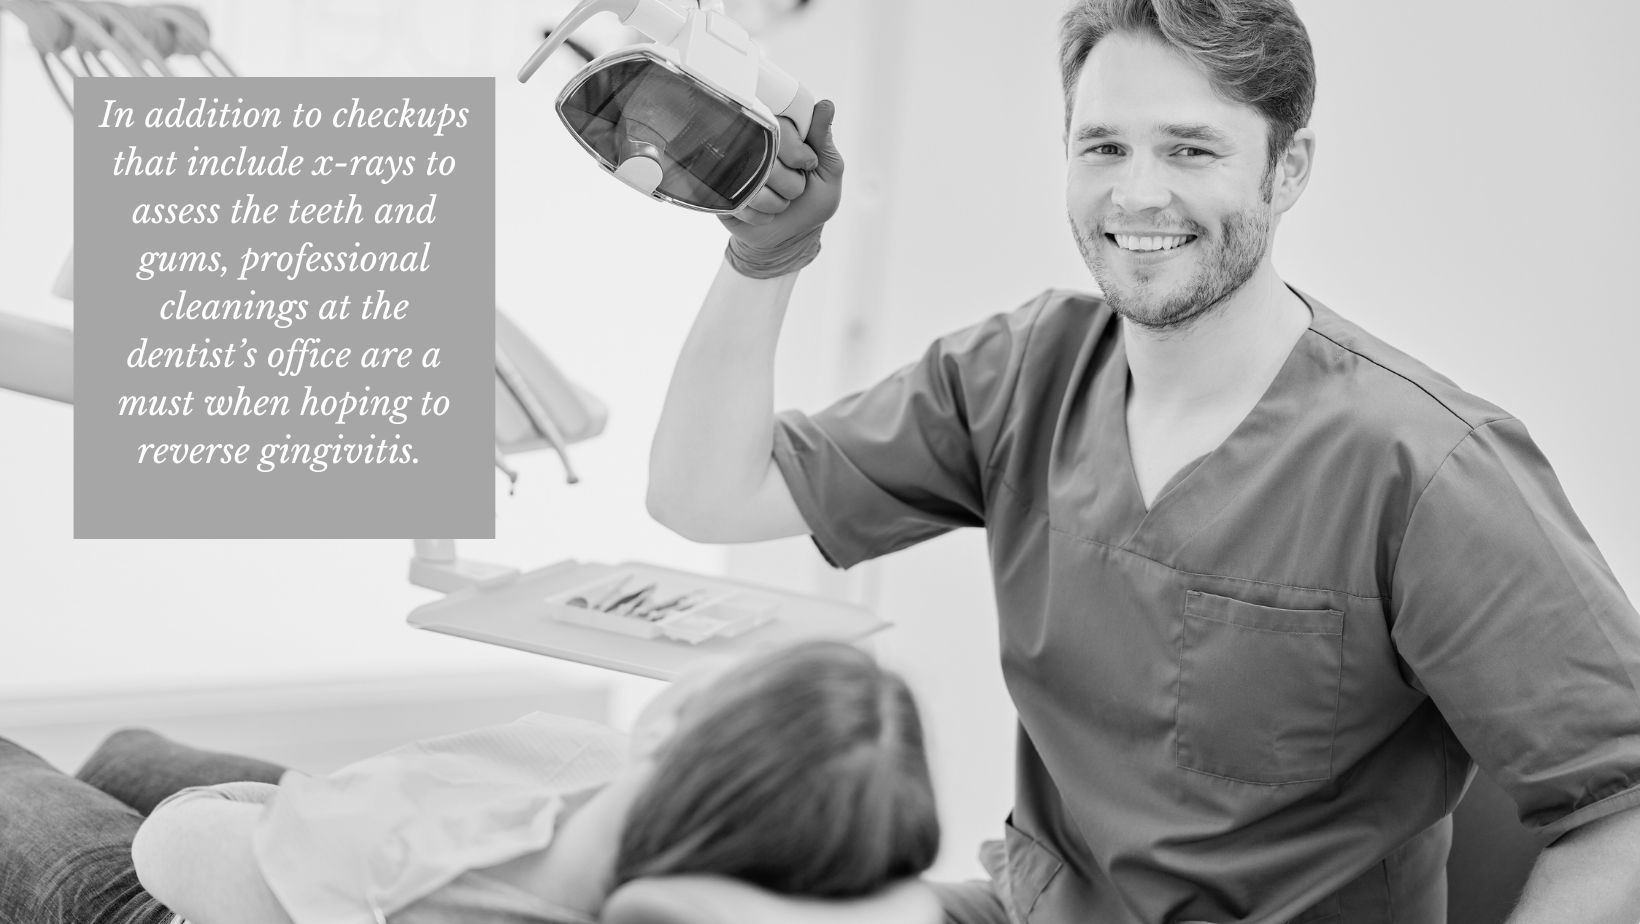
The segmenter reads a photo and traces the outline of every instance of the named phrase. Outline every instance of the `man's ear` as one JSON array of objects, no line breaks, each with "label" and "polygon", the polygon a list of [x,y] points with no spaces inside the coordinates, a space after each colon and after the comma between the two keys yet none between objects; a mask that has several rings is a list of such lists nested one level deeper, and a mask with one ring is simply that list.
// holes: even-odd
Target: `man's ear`
[{"label": "man's ear", "polygon": [[1276,214],[1282,214],[1295,204],[1307,186],[1314,160],[1316,139],[1313,129],[1304,126],[1295,132],[1282,158],[1277,162],[1272,179],[1271,204]]}]

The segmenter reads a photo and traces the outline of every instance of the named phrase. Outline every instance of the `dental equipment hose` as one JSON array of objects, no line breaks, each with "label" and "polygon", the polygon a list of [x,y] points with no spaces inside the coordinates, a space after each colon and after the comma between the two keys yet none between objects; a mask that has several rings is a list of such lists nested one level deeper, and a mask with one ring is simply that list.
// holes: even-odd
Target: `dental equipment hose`
[{"label": "dental equipment hose", "polygon": [[[501,350],[497,349],[495,356],[496,370],[504,385],[515,399],[536,432],[546,440],[560,457],[569,484],[576,484],[579,480],[570,460],[566,442],[551,416],[537,399],[514,365]],[[502,465],[502,471],[507,472],[516,482],[516,475]]]}]

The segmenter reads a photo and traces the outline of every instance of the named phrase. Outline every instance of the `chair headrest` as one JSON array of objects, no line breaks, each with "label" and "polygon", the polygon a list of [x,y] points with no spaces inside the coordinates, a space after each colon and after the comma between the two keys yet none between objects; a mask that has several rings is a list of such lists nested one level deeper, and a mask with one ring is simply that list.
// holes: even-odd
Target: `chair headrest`
[{"label": "chair headrest", "polygon": [[804,898],[779,895],[733,879],[709,876],[671,876],[636,880],[615,891],[607,901],[600,918],[602,924],[798,924],[942,924],[944,914],[932,891],[920,881],[905,881],[863,898],[840,900]]}]

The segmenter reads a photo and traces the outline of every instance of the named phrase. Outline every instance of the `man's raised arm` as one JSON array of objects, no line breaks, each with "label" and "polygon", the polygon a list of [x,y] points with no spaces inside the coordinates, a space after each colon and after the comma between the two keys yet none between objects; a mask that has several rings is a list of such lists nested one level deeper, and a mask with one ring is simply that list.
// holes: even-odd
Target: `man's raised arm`
[{"label": "man's raised arm", "polygon": [[732,234],[730,247],[686,340],[674,372],[651,448],[647,504],[652,517],[682,535],[699,542],[746,542],[805,534],[808,530],[773,459],[773,365],[778,337],[799,269],[818,252],[820,228],[838,208],[843,163],[830,135],[834,106],[826,100],[817,106],[806,146],[783,132],[781,156],[769,185],[740,213],[723,221]]}]

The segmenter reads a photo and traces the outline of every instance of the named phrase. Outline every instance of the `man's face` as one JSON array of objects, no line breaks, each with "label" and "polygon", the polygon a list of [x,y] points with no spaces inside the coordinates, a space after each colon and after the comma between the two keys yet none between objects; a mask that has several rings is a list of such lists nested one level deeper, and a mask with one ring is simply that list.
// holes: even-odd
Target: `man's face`
[{"label": "man's face", "polygon": [[1087,59],[1076,88],[1068,134],[1067,163],[1067,213],[1082,255],[1115,312],[1152,330],[1177,330],[1200,317],[1245,283],[1267,255],[1275,213],[1266,176],[1266,122],[1256,110],[1217,96],[1204,73],[1184,56],[1147,36],[1116,32],[1097,44]]}]

